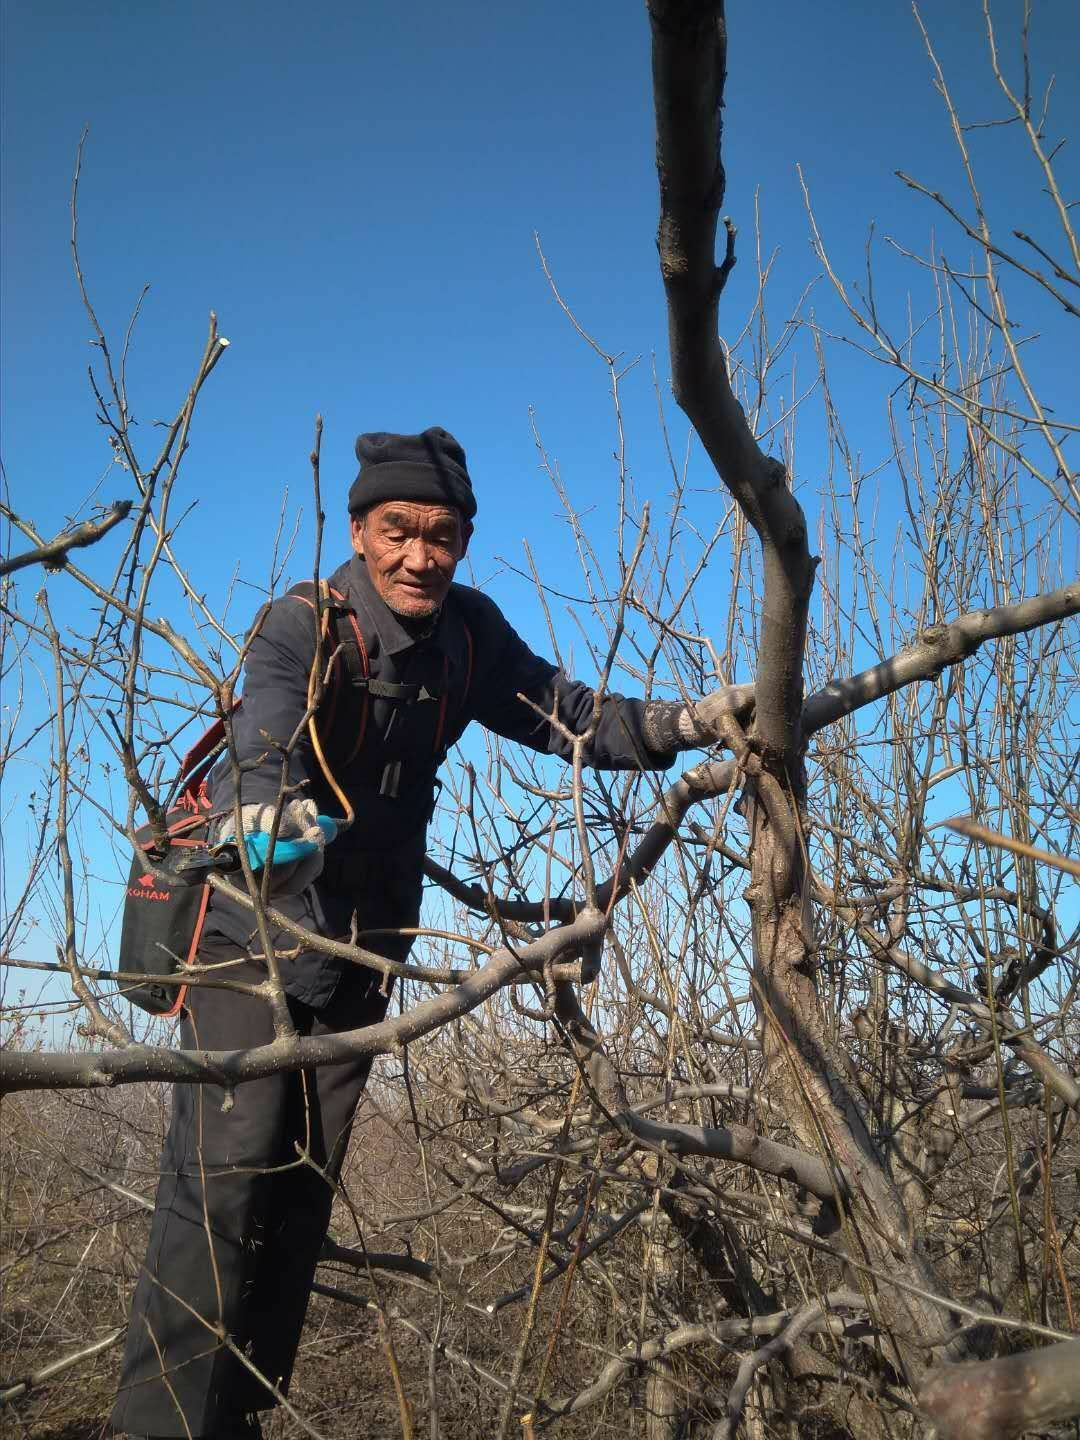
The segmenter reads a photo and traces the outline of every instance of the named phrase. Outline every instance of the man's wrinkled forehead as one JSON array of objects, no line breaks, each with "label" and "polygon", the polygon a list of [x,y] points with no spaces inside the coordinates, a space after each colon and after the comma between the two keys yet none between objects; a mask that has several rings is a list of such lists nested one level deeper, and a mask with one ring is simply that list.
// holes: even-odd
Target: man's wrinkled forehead
[{"label": "man's wrinkled forehead", "polygon": [[394,521],[431,527],[445,523],[459,525],[462,519],[460,511],[455,507],[431,503],[400,500],[386,500],[373,506],[364,513],[364,522],[383,523]]}]

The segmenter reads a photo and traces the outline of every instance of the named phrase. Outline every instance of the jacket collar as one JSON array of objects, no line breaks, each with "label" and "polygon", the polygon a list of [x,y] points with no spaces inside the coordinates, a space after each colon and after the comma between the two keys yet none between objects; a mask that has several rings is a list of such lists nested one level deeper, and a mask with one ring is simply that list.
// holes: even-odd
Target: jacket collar
[{"label": "jacket collar", "polygon": [[365,564],[355,553],[348,562],[348,576],[349,590],[358,610],[377,638],[381,651],[390,656],[395,656],[438,637],[444,622],[444,612],[439,614],[431,631],[423,637],[418,637],[410,632],[379,596],[372,583]]}]

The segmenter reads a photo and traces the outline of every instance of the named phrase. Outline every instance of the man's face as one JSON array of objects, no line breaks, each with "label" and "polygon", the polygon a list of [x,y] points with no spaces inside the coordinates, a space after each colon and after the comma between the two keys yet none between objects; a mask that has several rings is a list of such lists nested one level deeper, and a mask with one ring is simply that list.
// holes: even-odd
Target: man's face
[{"label": "man's face", "polygon": [[472,528],[455,508],[437,504],[406,501],[386,501],[371,508],[362,518],[349,517],[353,548],[365,563],[374,588],[389,609],[402,616],[421,619],[438,611],[447,595],[457,564],[465,553]]}]

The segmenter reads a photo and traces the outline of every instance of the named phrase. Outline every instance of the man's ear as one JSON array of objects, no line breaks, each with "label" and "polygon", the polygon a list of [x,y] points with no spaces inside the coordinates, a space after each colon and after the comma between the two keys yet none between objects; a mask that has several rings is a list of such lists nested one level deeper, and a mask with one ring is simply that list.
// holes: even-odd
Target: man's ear
[{"label": "man's ear", "polygon": [[474,528],[472,522],[462,517],[460,528],[461,538],[459,560],[465,556]]},{"label": "man's ear", "polygon": [[363,539],[363,518],[355,515],[350,515],[350,535],[352,547],[355,553],[363,559],[364,554]]}]

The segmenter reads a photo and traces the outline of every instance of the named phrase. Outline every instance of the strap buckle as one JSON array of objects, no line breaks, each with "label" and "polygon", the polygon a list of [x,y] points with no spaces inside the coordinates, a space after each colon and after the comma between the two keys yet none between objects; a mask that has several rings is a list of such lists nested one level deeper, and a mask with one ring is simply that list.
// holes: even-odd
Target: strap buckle
[{"label": "strap buckle", "polygon": [[384,699],[409,703],[428,701],[438,701],[441,697],[430,692],[424,684],[410,683],[399,683],[380,680],[364,675],[356,674],[351,677],[352,687],[366,691],[371,698]]}]

